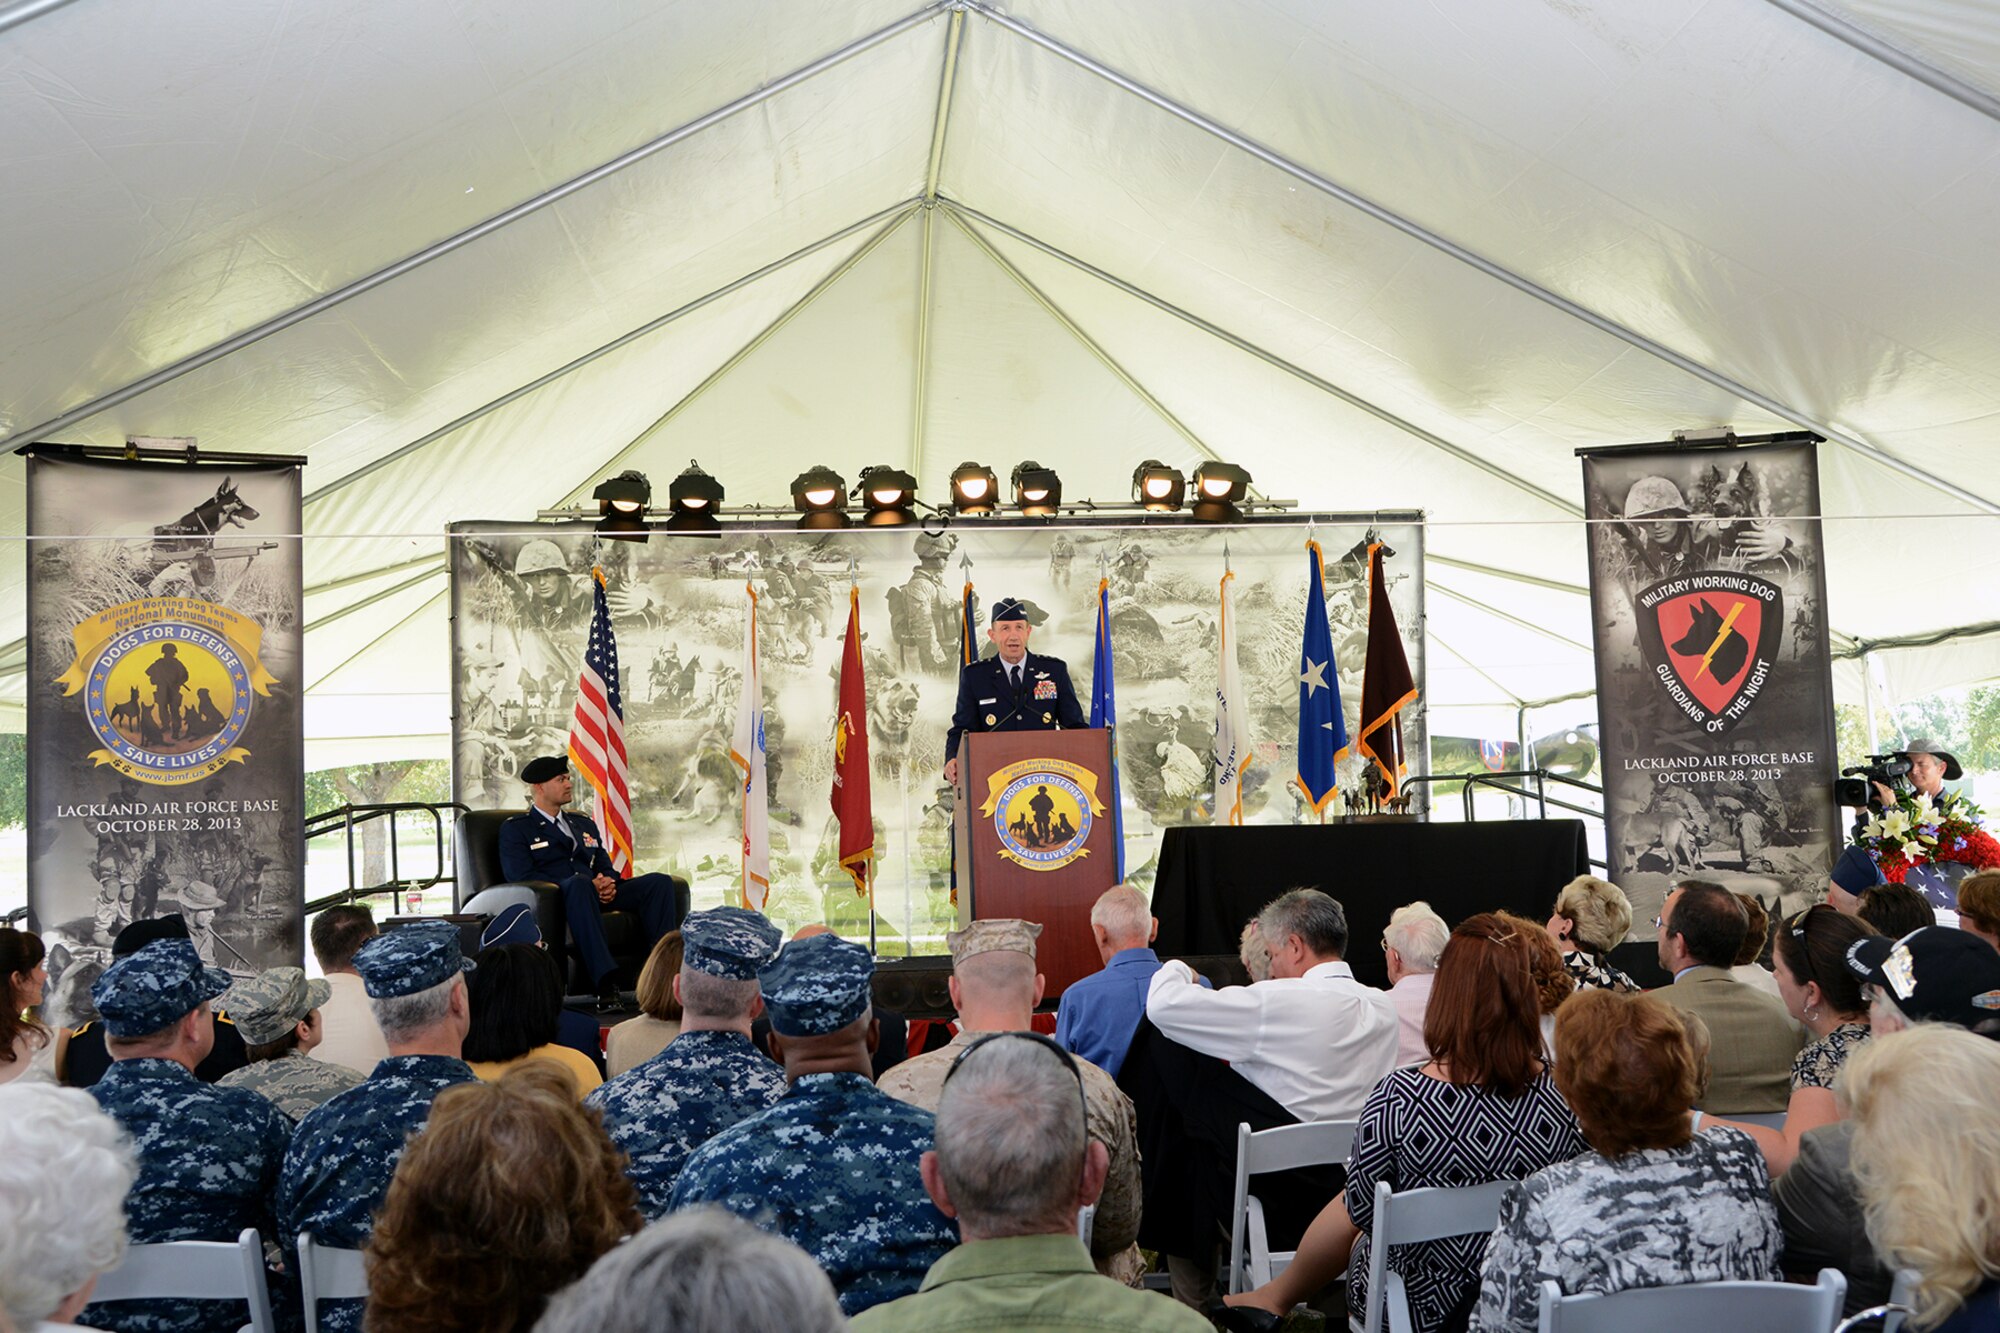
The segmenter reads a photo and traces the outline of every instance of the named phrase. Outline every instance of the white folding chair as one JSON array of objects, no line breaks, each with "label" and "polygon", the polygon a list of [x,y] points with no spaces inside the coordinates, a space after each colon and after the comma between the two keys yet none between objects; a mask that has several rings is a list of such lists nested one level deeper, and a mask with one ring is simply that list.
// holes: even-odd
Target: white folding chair
[{"label": "white folding chair", "polygon": [[1716,1118],[1779,1131],[1783,1130],[1787,1117],[1787,1112],[1719,1115]]},{"label": "white folding chair", "polygon": [[1845,1319],[1837,1327],[1834,1333],[1855,1333],[1879,1319],[1881,1333],[1899,1333],[1906,1318],[1914,1312],[1913,1302],[1917,1277],[1914,1269],[1901,1269],[1896,1272],[1886,1303],[1861,1310]]},{"label": "white folding chair", "polygon": [[243,1300],[248,1304],[250,1333],[273,1333],[274,1327],[260,1236],[254,1228],[244,1228],[236,1241],[183,1241],[131,1245],[121,1266],[98,1277],[91,1302],[148,1299]]},{"label": "white folding chair", "polygon": [[1683,1333],[1692,1328],[1783,1330],[1787,1333],[1831,1333],[1838,1319],[1846,1289],[1846,1278],[1834,1269],[1822,1269],[1814,1286],[1781,1282],[1723,1281],[1634,1289],[1608,1294],[1564,1295],[1555,1281],[1544,1281],[1540,1286],[1539,1333]]},{"label": "white folding chair", "polygon": [[1235,1295],[1262,1285],[1289,1265],[1294,1253],[1270,1251],[1262,1203],[1249,1189],[1250,1176],[1329,1163],[1345,1163],[1351,1149],[1356,1127],[1355,1121],[1322,1121],[1285,1126],[1253,1133],[1247,1123],[1239,1123],[1231,1221],[1231,1239],[1226,1278],[1227,1292]]},{"label": "white folding chair", "polygon": [[1404,1278],[1388,1267],[1390,1248],[1473,1233],[1489,1233],[1496,1227],[1502,1199],[1520,1182],[1500,1179],[1477,1187],[1413,1189],[1396,1194],[1385,1181],[1377,1184],[1369,1247],[1369,1284],[1366,1306],[1359,1322],[1350,1316],[1350,1328],[1365,1333],[1412,1333],[1413,1325]]},{"label": "white folding chair", "polygon": [[363,1251],[342,1249],[316,1243],[308,1231],[299,1235],[297,1247],[307,1333],[319,1333],[318,1306],[322,1300],[365,1299],[368,1291]]}]

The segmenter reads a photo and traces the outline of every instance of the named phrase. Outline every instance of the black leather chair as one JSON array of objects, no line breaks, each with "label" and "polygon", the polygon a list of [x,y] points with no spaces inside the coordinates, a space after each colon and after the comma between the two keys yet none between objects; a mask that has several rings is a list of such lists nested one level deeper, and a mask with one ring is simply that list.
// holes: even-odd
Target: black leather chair
[{"label": "black leather chair", "polygon": [[[462,905],[478,892],[497,887],[523,887],[535,892],[537,922],[549,950],[564,966],[567,991],[581,996],[594,989],[569,944],[565,905],[559,887],[549,881],[509,881],[502,872],[498,844],[499,830],[506,820],[520,811],[513,809],[468,810],[459,817],[453,833],[456,880],[456,905]],[[600,914],[607,945],[618,965],[612,977],[622,989],[633,989],[648,952],[636,915],[612,909]],[[678,901],[677,919],[686,917],[691,901],[691,888],[685,881],[673,879]]]}]

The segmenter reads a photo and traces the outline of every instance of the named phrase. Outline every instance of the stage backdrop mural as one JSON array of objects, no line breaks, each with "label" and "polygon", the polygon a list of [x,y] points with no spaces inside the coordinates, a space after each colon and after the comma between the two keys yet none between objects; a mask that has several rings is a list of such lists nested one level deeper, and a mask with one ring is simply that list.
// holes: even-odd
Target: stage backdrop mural
[{"label": "stage backdrop mural", "polygon": [[300,526],[300,471],[295,463],[204,461],[196,464],[90,459],[42,446],[29,457],[29,901],[32,920],[50,943],[58,1004],[77,1013],[117,931],[136,918],[179,911],[204,959],[240,974],[301,961],[302,862],[301,568],[296,534]]},{"label": "stage backdrop mural", "polygon": [[[757,588],[768,741],[773,915],[790,926],[820,920],[865,936],[867,912],[840,860],[830,802],[836,689],[850,575],[859,583],[876,833],[878,932],[884,953],[937,952],[954,918],[949,879],[951,792],[942,780],[945,735],[956,696],[961,590],[974,584],[983,651],[986,609],[999,596],[1029,602],[1033,651],[1065,658],[1080,698],[1089,698],[1098,582],[1109,579],[1128,877],[1149,888],[1162,827],[1211,819],[1220,583],[1228,554],[1255,759],[1244,781],[1246,823],[1310,820],[1293,783],[1309,528],[1325,553],[1327,610],[1349,734],[1357,730],[1367,638],[1366,521],[1322,515],[1232,528],[964,522],[934,536],[912,529],[823,532],[734,528],[711,540],[655,535],[648,544],[597,540],[585,525],[454,524],[455,798],[475,808],[513,806],[526,799],[517,775],[526,757],[563,752],[591,613],[592,561],[604,566],[620,653],[638,867],[687,877],[699,905],[734,900],[740,869],[738,776],[728,756],[740,690],[746,581]],[[1423,681],[1421,529],[1414,517],[1378,528],[1391,550],[1386,577],[1414,674]],[[1422,703],[1402,714],[1410,754],[1425,755]],[[1342,787],[1358,786],[1361,765],[1351,756],[1340,768]]]},{"label": "stage backdrop mural", "polygon": [[1632,899],[1635,935],[1647,935],[1673,880],[1703,876],[1756,895],[1774,910],[1795,910],[1818,897],[1838,849],[1833,718],[1816,461],[1813,444],[1801,443],[1729,448],[1585,451],[1585,468],[1610,876]]}]

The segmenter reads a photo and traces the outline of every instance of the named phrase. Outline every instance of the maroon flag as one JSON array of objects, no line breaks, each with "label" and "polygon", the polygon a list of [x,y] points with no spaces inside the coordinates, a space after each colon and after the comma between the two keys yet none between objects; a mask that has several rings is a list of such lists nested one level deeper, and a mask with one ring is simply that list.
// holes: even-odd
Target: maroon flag
[{"label": "maroon flag", "polygon": [[1396,797],[1407,770],[1399,712],[1419,696],[1393,615],[1383,573],[1383,547],[1378,541],[1369,545],[1370,587],[1368,638],[1357,743],[1359,751],[1377,766],[1387,781],[1389,797]]},{"label": "maroon flag", "polygon": [[858,894],[869,896],[875,853],[867,730],[867,704],[858,610],[858,590],[850,589],[850,608],[838,684],[838,709],[833,740],[835,761],[831,795],[832,808],[839,825],[838,849],[841,867],[853,877]]}]

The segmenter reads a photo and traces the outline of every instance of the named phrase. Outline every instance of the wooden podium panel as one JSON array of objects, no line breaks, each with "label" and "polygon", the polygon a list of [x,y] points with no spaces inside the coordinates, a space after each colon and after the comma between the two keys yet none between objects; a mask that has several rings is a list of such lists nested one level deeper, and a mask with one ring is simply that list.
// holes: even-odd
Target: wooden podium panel
[{"label": "wooden podium panel", "polygon": [[1062,731],[1006,731],[965,735],[959,752],[960,782],[954,818],[960,920],[1015,918],[1039,922],[1038,960],[1048,999],[1101,966],[1088,921],[1095,900],[1117,882],[1117,828],[1111,808],[1109,732],[1094,728]]}]

